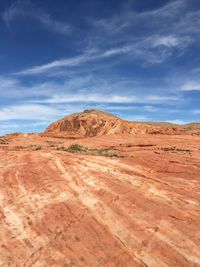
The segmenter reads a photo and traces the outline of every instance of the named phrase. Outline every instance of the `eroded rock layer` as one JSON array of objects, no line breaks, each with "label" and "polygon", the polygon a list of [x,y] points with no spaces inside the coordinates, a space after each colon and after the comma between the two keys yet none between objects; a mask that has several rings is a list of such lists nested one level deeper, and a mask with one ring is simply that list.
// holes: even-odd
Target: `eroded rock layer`
[{"label": "eroded rock layer", "polygon": [[7,267],[20,266],[46,267],[65,266],[91,267],[98,266],[119,267],[123,266],[130,267],[138,266],[149,267],[191,267],[200,266],[200,170],[200,141],[198,137],[186,136],[142,136],[123,135],[105,136],[81,139],[77,141],[80,145],[114,150],[118,157],[107,157],[65,152],[64,148],[72,144],[74,140],[58,139],[33,135],[29,136],[19,136],[6,145],[0,145],[0,266]]},{"label": "eroded rock layer", "polygon": [[116,134],[179,134],[183,133],[183,130],[178,128],[170,128],[155,126],[153,126],[146,124],[126,121],[119,118],[108,113],[98,110],[85,110],[84,112],[78,113],[64,117],[64,118],[52,124],[46,129],[45,134],[47,136],[52,136],[67,135],[83,137],[84,136],[98,136]]}]

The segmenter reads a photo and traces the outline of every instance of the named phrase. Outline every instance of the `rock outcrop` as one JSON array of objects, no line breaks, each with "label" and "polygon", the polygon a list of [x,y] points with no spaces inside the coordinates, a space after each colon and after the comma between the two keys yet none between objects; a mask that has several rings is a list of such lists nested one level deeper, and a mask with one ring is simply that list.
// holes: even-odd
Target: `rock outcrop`
[{"label": "rock outcrop", "polygon": [[85,110],[85,111],[67,116],[60,120],[51,124],[45,131],[45,135],[66,135],[82,137],[97,136],[116,134],[178,134],[182,133],[183,129],[173,128],[164,128],[157,126],[153,126],[142,123],[123,120],[109,113],[104,112],[99,110]]},{"label": "rock outcrop", "polygon": [[2,138],[4,137],[0,138],[0,144],[5,144],[6,142],[4,138]]}]

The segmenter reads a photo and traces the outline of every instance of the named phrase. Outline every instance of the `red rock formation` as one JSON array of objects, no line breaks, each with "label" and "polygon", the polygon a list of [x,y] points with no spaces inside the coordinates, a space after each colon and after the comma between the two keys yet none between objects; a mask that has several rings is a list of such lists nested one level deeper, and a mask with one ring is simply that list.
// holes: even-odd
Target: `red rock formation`
[{"label": "red rock formation", "polygon": [[0,138],[0,144],[5,144],[6,140],[5,142],[5,138],[1,137],[3,138]]},{"label": "red rock formation", "polygon": [[84,112],[80,113],[73,114],[65,117],[57,122],[53,123],[46,129],[45,134],[48,135],[67,135],[83,137],[90,136],[98,136],[116,134],[179,134],[183,132],[183,130],[175,128],[164,128],[157,126],[153,126],[142,123],[131,122],[123,120],[111,114],[102,111],[96,110],[85,110]]}]

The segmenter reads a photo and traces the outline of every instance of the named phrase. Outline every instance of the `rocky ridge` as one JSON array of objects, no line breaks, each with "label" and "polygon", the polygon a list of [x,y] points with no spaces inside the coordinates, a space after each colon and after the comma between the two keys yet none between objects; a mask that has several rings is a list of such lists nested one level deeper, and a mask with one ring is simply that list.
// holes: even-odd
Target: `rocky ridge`
[{"label": "rocky ridge", "polygon": [[99,110],[85,110],[85,111],[67,116],[60,120],[51,124],[45,131],[45,135],[56,135],[54,136],[63,135],[69,135],[83,137],[97,136],[117,134],[135,134],[133,135],[140,134],[179,134],[183,133],[183,129],[175,128],[169,128],[157,126],[148,125],[143,123],[137,122],[132,122],[124,120],[109,113],[104,112]]}]

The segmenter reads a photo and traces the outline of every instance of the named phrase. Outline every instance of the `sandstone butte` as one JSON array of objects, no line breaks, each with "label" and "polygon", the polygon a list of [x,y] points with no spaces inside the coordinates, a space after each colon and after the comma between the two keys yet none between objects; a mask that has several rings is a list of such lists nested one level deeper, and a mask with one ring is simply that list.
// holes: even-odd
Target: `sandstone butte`
[{"label": "sandstone butte", "polygon": [[136,266],[153,267],[193,267],[200,266],[200,135],[199,124],[193,124],[180,126],[163,123],[144,123],[128,122],[106,113],[95,110],[90,110],[82,113],[72,115],[50,125],[43,134],[10,134],[0,138],[0,267],[23,267],[60,267],[74,266],[81,267],[132,267]]}]

